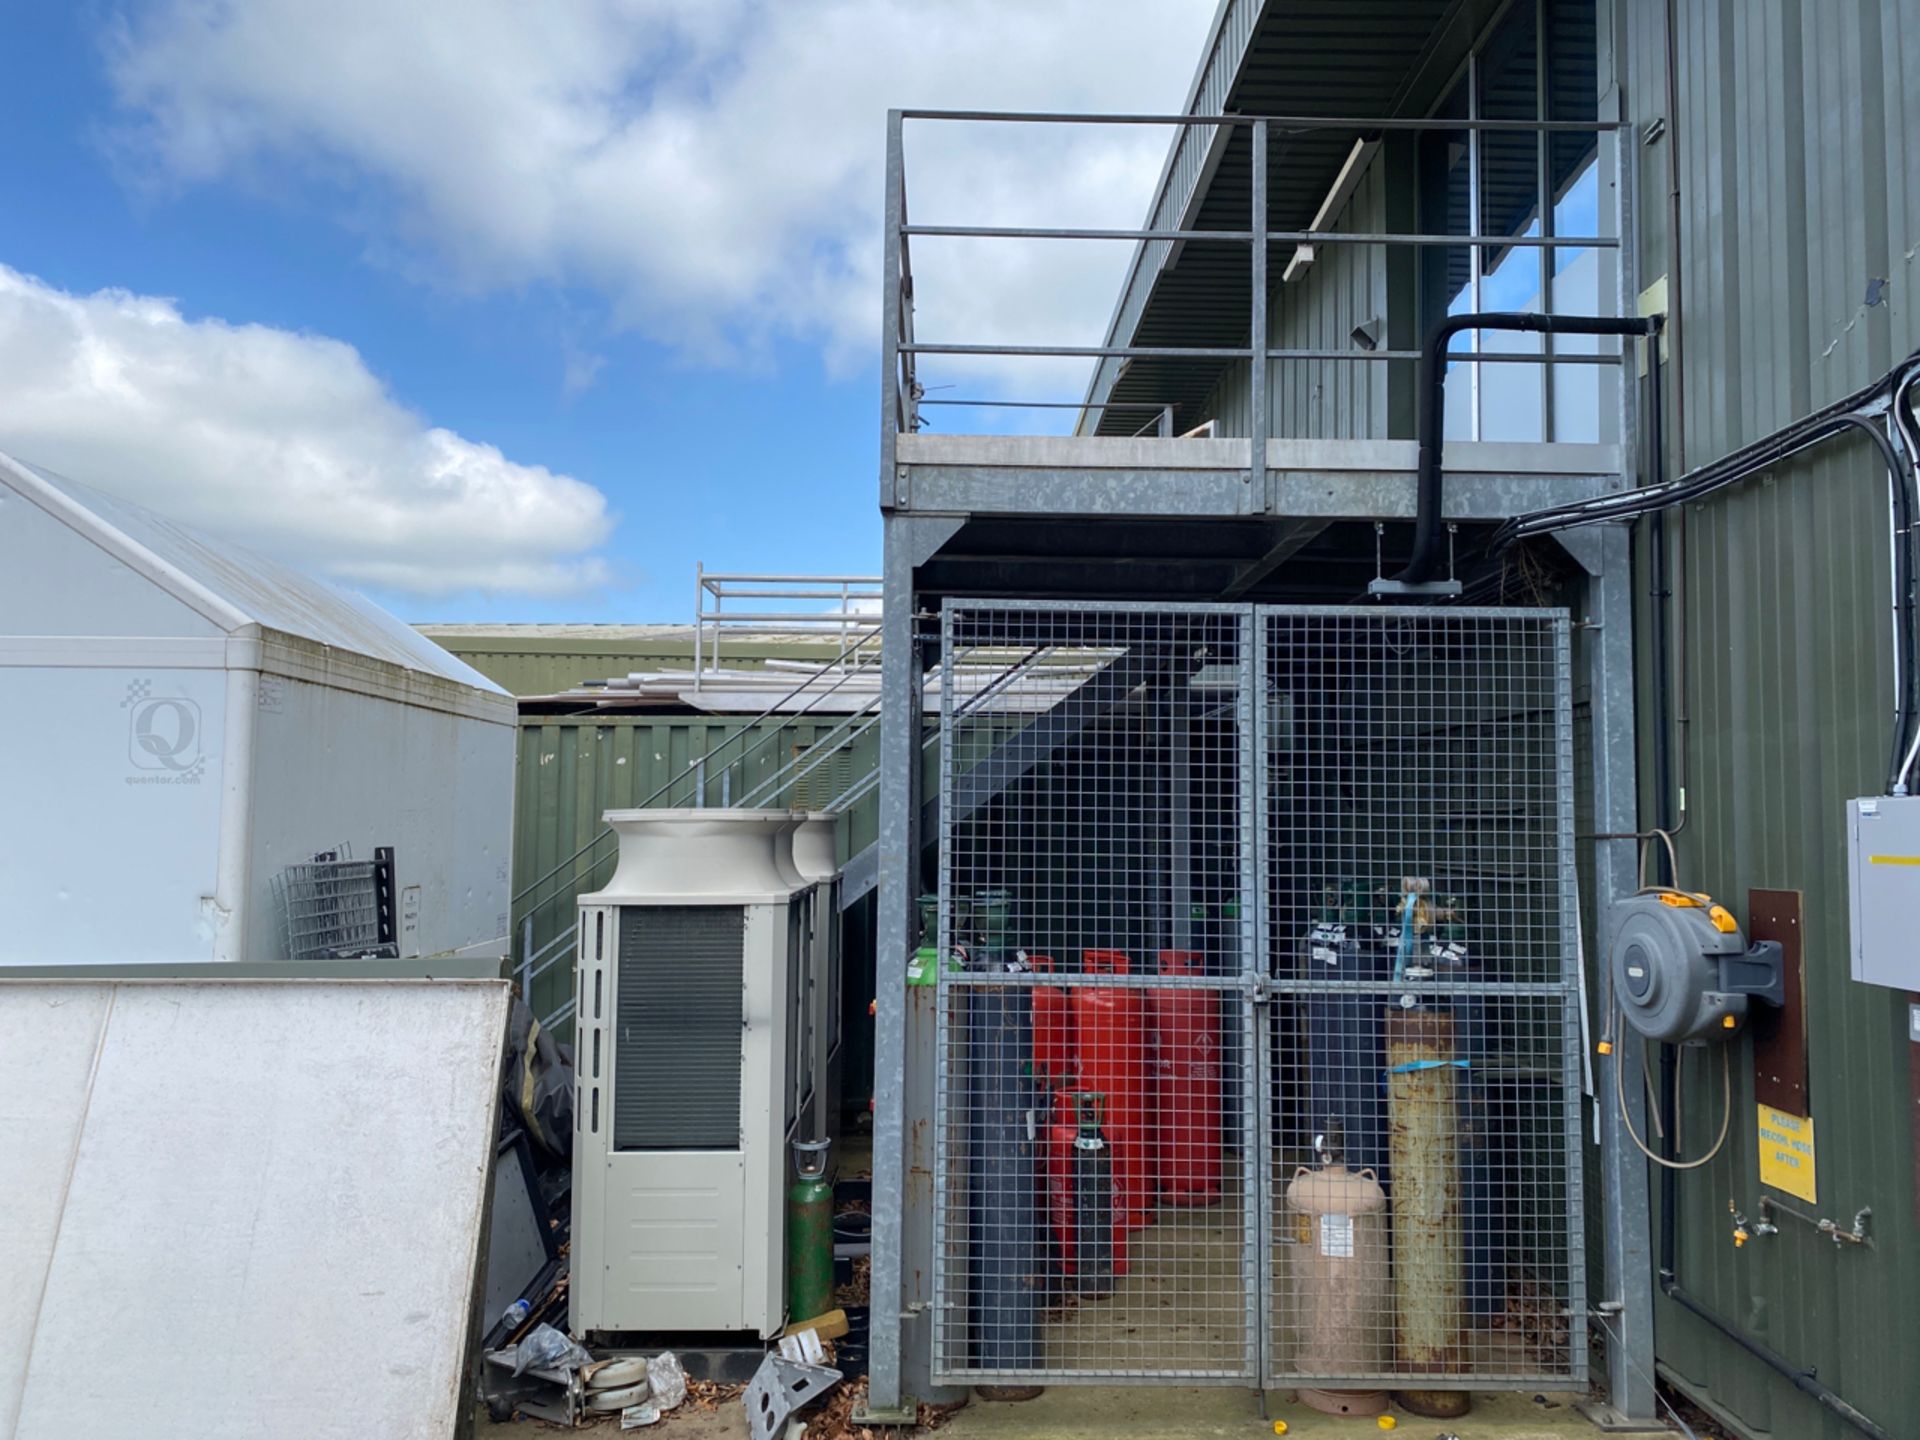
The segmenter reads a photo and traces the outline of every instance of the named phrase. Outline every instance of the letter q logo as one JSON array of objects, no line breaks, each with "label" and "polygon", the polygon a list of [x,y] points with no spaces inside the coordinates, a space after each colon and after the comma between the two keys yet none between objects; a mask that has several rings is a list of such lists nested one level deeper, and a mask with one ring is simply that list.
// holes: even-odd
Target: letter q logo
[{"label": "letter q logo", "polygon": [[130,706],[130,730],[129,751],[132,762],[138,769],[182,772],[193,770],[201,761],[201,713],[197,702],[181,697],[145,697]]}]

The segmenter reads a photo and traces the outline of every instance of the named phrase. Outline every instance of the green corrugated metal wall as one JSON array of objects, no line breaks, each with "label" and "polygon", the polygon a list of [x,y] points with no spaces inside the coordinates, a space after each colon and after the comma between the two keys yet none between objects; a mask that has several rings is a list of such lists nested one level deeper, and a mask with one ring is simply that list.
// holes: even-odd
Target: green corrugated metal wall
[{"label": "green corrugated metal wall", "polygon": [[[1883,787],[1891,692],[1887,478],[1866,443],[1848,438],[1689,510],[1685,518],[1689,820],[1681,841],[1683,883],[1712,891],[1744,918],[1752,886],[1803,892],[1811,1103],[1818,1141],[1818,1205],[1803,1208],[1849,1223],[1860,1206],[1873,1208],[1874,1249],[1844,1248],[1789,1220],[1777,1236],[1734,1248],[1729,1205],[1753,1214],[1759,1196],[1750,1052],[1736,1053],[1734,1129],[1722,1157],[1680,1180],[1679,1280],[1721,1315],[1809,1370],[1895,1434],[1920,1434],[1920,1367],[1913,1360],[1920,1302],[1906,996],[1850,982],[1842,804]],[[1686,466],[1702,464],[1876,378],[1920,342],[1916,257],[1920,236],[1920,0],[1676,0],[1679,112],[1666,139],[1640,145],[1641,283],[1650,284],[1668,270],[1666,146],[1677,143],[1681,168]],[[1702,1323],[1662,1300],[1657,1317],[1658,1358],[1690,1388],[1756,1435],[1832,1440],[1855,1433]],[[1665,110],[1664,0],[1626,0],[1625,99],[1640,132]],[[1690,1066],[1683,1120],[1688,1150],[1709,1144],[1719,1122],[1718,1074]],[[1640,675],[1643,780],[1652,689]]]}]

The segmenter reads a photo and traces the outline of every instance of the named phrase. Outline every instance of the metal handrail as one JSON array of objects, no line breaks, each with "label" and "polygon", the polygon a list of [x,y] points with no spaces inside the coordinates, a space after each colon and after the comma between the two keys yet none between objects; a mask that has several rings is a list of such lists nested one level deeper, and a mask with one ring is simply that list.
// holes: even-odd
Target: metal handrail
[{"label": "metal handrail", "polygon": [[851,713],[825,736],[818,737],[804,750],[789,758],[782,766],[735,802],[740,808],[757,808],[768,794],[777,795],[791,782],[796,782],[817,768],[822,759],[808,759],[820,753],[823,758],[855,742],[869,731],[878,718],[880,701],[878,695],[858,711]]},{"label": "metal handrail", "polygon": [[[867,733],[878,718],[878,698],[851,715],[826,736],[818,738],[805,750],[785,763],[774,776],[763,782],[737,803],[744,808],[751,808],[769,787],[776,793],[793,770],[813,757],[801,774],[811,773],[828,756]],[[1005,688],[1023,672],[1054,651],[1055,647],[1037,647],[1024,655],[1014,664],[1003,669],[987,684],[970,696],[958,707],[956,714],[964,716]],[[571,856],[514,898],[517,905],[538,886],[553,878],[614,835],[608,826]],[[869,782],[879,774],[876,766],[823,808],[830,813],[838,813],[861,798],[871,786]],[[655,791],[636,808],[645,808],[686,777],[678,776]],[[862,673],[877,661],[866,661],[846,673],[846,678]],[[522,919],[523,925],[561,892],[557,892]],[[852,733],[836,739],[849,725],[864,717],[865,722]],[[748,725],[756,724],[775,712],[770,710]],[[786,698],[798,693],[803,687],[796,687]],[[736,731],[729,741],[745,731]],[[535,954],[544,954],[544,948]]]},{"label": "metal handrail", "polygon": [[[1382,349],[1275,349],[1268,344],[1268,253],[1271,245],[1322,246],[1439,247],[1472,251],[1620,249],[1622,236],[1507,235],[1269,228],[1267,205],[1269,136],[1341,131],[1370,136],[1383,132],[1623,135],[1631,132],[1630,121],[1265,115],[1092,113],[903,109],[889,113],[887,140],[887,239],[884,305],[883,409],[893,417],[883,442],[890,472],[893,437],[919,429],[918,405],[924,402],[915,362],[923,355],[1025,359],[1089,359],[1098,362],[1088,396],[1078,406],[1082,424],[1114,403],[1094,398],[1110,366],[1135,359],[1247,361],[1251,368],[1249,432],[1256,441],[1272,438],[1266,380],[1268,361],[1346,361],[1404,363],[1417,359],[1417,352]],[[1060,125],[1163,126],[1185,130],[1245,128],[1251,140],[1249,213],[1244,228],[1207,231],[1167,225],[1157,197],[1149,219],[1163,222],[1139,227],[1001,226],[910,223],[906,203],[904,128],[909,121]],[[1143,264],[1190,244],[1241,244],[1252,250],[1250,340],[1245,346],[1108,345],[997,345],[918,340],[912,330],[911,240],[914,236],[971,239],[1126,241],[1137,246],[1122,293],[1122,310],[1141,279]],[[1621,353],[1558,353],[1549,342],[1538,352],[1461,353],[1452,358],[1466,363],[1619,365]],[[1266,466],[1263,446],[1252,446],[1251,480],[1264,484]],[[1121,312],[1117,310],[1108,338],[1120,336]],[[998,402],[1013,409],[1037,402]]]},{"label": "metal handrail", "polygon": [[1334,130],[1471,130],[1540,133],[1566,132],[1589,133],[1632,130],[1632,120],[1546,121],[1428,117],[1368,117],[1283,115],[1094,113],[919,109],[902,109],[896,112],[902,120],[1090,125],[1134,125],[1188,127],[1257,125],[1289,131]]},{"label": "metal handrail", "polygon": [[[803,575],[710,572],[696,564],[696,596],[694,689],[699,691],[704,673],[721,668],[721,642],[724,631],[730,626],[794,628],[811,635],[837,628],[843,648],[850,634],[878,629],[879,617],[875,610],[855,608],[857,602],[879,603],[883,595],[883,576],[861,574]],[[760,610],[746,612],[725,610],[728,601],[745,599],[795,602],[838,601],[838,610],[814,611]]]}]

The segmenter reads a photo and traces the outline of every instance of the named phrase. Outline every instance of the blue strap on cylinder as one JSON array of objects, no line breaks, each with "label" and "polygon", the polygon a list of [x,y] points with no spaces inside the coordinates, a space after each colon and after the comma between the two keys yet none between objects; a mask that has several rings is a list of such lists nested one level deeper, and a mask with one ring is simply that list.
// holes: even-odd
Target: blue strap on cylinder
[{"label": "blue strap on cylinder", "polygon": [[1391,1067],[1386,1073],[1390,1075],[1411,1073],[1446,1067],[1469,1068],[1469,1062],[1463,1059],[1440,1060],[1430,1059],[1407,1062]]}]

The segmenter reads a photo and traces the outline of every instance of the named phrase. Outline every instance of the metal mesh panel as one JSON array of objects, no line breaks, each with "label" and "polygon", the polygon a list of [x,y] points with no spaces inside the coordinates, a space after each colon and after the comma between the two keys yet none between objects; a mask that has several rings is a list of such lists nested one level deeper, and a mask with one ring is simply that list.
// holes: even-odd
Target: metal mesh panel
[{"label": "metal mesh panel", "polygon": [[1274,1223],[1270,1286],[1273,1372],[1327,1386],[1419,1382],[1427,1388],[1577,1379],[1585,1374],[1584,1295],[1577,1160],[1579,1043],[1572,943],[1570,721],[1565,617],[1558,612],[1264,611],[1266,847],[1263,924],[1273,965],[1273,998],[1266,1032]]},{"label": "metal mesh panel", "polygon": [[744,911],[738,906],[676,907],[620,907],[613,1045],[613,1136],[617,1150],[735,1150],[740,1146],[740,1073],[742,1061]]},{"label": "metal mesh panel", "polygon": [[1566,619],[1558,612],[949,603],[943,618],[939,885],[914,973],[939,984],[936,1186],[935,1369],[952,1381],[1199,1379],[1435,1388],[1582,1380],[1585,1368],[1574,985]]},{"label": "metal mesh panel", "polygon": [[353,861],[349,847],[342,845],[327,853],[331,857],[287,866],[272,878],[283,916],[288,958],[296,960],[351,958],[369,955],[392,956],[392,947],[381,942],[378,882],[375,861]]},{"label": "metal mesh panel", "polygon": [[1251,1015],[1239,986],[1251,954],[1251,918],[1243,904],[1251,873],[1251,615],[1244,608],[1169,610],[997,607],[949,609],[943,682],[940,906],[940,1126],[936,1180],[941,1227],[936,1277],[939,1365],[951,1375],[1006,1380],[1018,1377],[1252,1379],[1258,1364],[1254,1176],[1244,1117],[1253,1109]]}]

